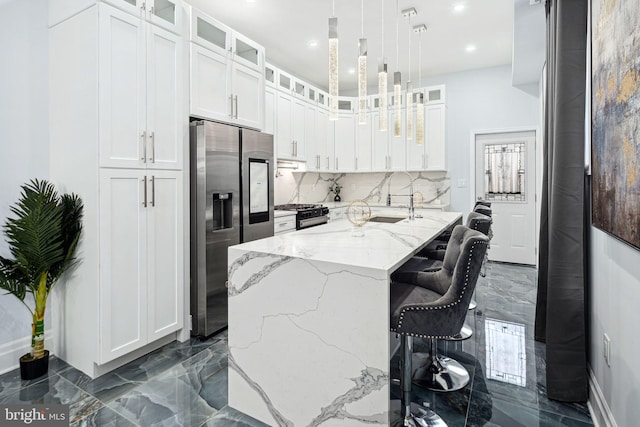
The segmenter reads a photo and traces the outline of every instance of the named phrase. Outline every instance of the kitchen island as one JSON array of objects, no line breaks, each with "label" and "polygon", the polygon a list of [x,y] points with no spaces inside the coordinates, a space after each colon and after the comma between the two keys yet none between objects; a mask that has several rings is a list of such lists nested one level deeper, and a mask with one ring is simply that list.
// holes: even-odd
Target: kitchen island
[{"label": "kitchen island", "polygon": [[[229,247],[229,405],[272,426],[295,426],[388,424],[389,390],[389,285],[391,273],[444,230],[460,220],[462,214],[451,212],[422,212],[419,218],[392,223],[366,223],[360,236],[355,236],[351,222],[342,220],[296,232]],[[384,216],[407,216],[406,210],[387,211]]]}]

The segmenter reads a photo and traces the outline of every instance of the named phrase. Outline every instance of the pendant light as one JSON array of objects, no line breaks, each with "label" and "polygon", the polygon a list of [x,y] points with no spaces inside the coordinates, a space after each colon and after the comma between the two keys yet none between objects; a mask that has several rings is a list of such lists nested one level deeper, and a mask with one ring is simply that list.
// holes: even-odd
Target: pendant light
[{"label": "pendant light", "polygon": [[387,70],[387,65],[384,56],[384,0],[381,0],[382,10],[381,14],[382,18],[381,34],[382,38],[382,54],[379,62],[378,73],[378,84],[379,102],[378,106],[379,112],[379,131],[387,131],[388,125],[387,102],[388,81]]},{"label": "pendant light", "polygon": [[[416,114],[416,145],[424,145],[425,116],[424,111],[424,96],[422,91],[417,93]],[[422,47],[421,48],[422,35],[427,29],[426,25],[423,24],[412,28],[414,32],[419,34],[419,78],[418,85],[422,85],[421,74],[422,63],[421,59]]]},{"label": "pendant light", "polygon": [[409,141],[413,140],[414,127],[413,124],[413,102],[414,96],[411,78],[412,54],[411,46],[412,36],[411,17],[417,15],[415,8],[410,8],[402,11],[402,15],[409,20],[409,27],[410,31],[409,36],[409,78],[406,85],[406,140]]},{"label": "pendant light", "polygon": [[396,0],[396,70],[394,73],[394,93],[393,97],[394,103],[394,137],[401,137],[401,94],[402,90],[401,73],[399,69],[399,15],[398,0]]},{"label": "pendant light", "polygon": [[366,124],[367,120],[366,116],[367,104],[367,41],[364,37],[364,0],[361,0],[361,37],[359,40],[358,74],[358,97],[359,101],[358,118],[359,124]]},{"label": "pendant light", "polygon": [[338,71],[338,33],[337,29],[338,25],[338,20],[335,16],[335,0],[332,1],[332,12],[333,16],[329,19],[329,88],[329,120],[338,120],[338,94],[339,90]]}]

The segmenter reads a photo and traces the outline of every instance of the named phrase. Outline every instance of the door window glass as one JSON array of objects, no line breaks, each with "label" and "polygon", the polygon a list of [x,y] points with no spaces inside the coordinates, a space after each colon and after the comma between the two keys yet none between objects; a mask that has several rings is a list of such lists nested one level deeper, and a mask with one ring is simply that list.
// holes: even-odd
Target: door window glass
[{"label": "door window glass", "polygon": [[484,156],[485,158],[485,173],[484,198],[487,200],[498,201],[526,201],[525,194],[525,142],[515,142],[507,144],[486,144]]}]

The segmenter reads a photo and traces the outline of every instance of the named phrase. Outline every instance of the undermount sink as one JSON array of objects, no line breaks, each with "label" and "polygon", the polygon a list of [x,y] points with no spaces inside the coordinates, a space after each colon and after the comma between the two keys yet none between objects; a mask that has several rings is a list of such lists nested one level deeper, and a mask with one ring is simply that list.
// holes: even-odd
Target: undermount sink
[{"label": "undermount sink", "polygon": [[383,216],[374,216],[369,219],[369,222],[390,223],[395,223],[403,220],[407,218],[403,217],[399,217]]}]

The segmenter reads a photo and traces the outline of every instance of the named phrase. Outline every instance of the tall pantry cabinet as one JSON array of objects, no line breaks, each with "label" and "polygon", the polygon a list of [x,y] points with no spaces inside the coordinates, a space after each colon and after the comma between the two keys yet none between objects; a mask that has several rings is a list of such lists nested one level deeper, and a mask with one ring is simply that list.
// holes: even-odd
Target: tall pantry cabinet
[{"label": "tall pantry cabinet", "polygon": [[62,191],[79,193],[84,203],[83,235],[78,253],[80,263],[58,292],[63,310],[54,321],[59,332],[58,356],[92,377],[96,377],[175,338],[183,327],[184,285],[185,155],[183,97],[181,17],[183,12],[181,1],[156,0],[138,5],[135,0],[112,0],[105,2],[51,0],[50,5],[50,176]]}]

